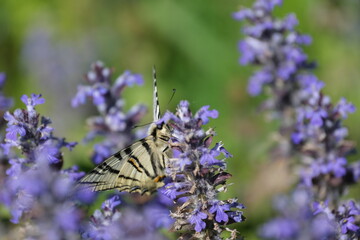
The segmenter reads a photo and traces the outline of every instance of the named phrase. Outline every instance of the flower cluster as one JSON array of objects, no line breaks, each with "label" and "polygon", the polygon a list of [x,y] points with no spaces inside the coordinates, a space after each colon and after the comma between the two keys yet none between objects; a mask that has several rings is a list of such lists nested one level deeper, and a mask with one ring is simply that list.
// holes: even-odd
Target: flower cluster
[{"label": "flower cluster", "polygon": [[339,232],[338,234],[340,239],[355,239],[359,238],[360,234],[360,228],[358,223],[360,215],[360,210],[359,205],[352,200],[348,201],[343,201],[334,212],[331,208],[330,208],[326,202],[318,203],[320,202],[314,202],[313,206],[315,215],[324,214],[335,223],[334,225]]},{"label": "flower cluster", "polygon": [[[287,156],[299,156],[300,162],[298,163],[300,178],[300,183],[312,190],[313,201],[326,201],[328,206],[336,216],[342,216],[339,209],[340,199],[348,185],[353,184],[359,181],[359,162],[350,165],[346,158],[354,149],[353,144],[345,139],[348,134],[347,128],[342,125],[343,120],[351,113],[355,112],[355,107],[343,97],[336,105],[332,103],[330,98],[322,93],[324,83],[320,81],[309,71],[316,65],[310,62],[300,46],[310,44],[311,40],[309,36],[300,34],[294,29],[298,22],[294,14],[289,14],[283,19],[277,19],[273,17],[272,12],[275,6],[281,4],[282,0],[257,0],[251,9],[243,9],[233,15],[236,20],[247,20],[250,24],[244,27],[243,31],[246,36],[238,45],[242,55],[239,62],[244,65],[251,64],[259,66],[261,69],[250,78],[248,91],[252,95],[259,95],[265,88],[270,90],[270,96],[263,106],[274,116],[279,118],[281,122],[280,133],[282,137],[282,142],[287,146],[283,154]],[[349,237],[356,232],[356,227],[351,227],[347,233]],[[343,228],[338,226],[338,236],[344,234]],[[360,227],[360,218],[351,222]]]},{"label": "flower cluster", "polygon": [[42,151],[42,152],[46,151],[47,157],[50,164],[55,167],[61,168],[63,160],[60,150],[62,147],[66,147],[71,150],[76,144],[75,142],[66,142],[64,138],[58,138],[53,136],[53,128],[49,126],[51,124],[51,120],[47,117],[41,116],[35,111],[35,105],[42,104],[46,101],[40,95],[32,94],[30,98],[24,94],[21,98],[22,102],[26,105],[26,109],[16,109],[13,114],[7,112],[4,114],[4,118],[7,122],[6,135],[6,143],[2,145],[7,154],[12,146],[20,149],[30,163],[36,162],[36,158],[35,153]]},{"label": "flower cluster", "polygon": [[101,116],[95,116],[88,119],[88,124],[91,130],[85,139],[87,141],[93,140],[97,136],[104,136],[104,141],[95,145],[95,150],[92,159],[95,164],[99,164],[113,153],[125,147],[141,137],[144,137],[145,131],[137,131],[135,134],[131,132],[133,128],[146,113],[146,107],[142,105],[134,105],[126,114],[124,111],[124,100],[121,96],[124,89],[128,86],[139,85],[143,84],[143,78],[138,74],[133,74],[129,71],[125,71],[122,75],[117,78],[113,84],[111,82],[112,70],[104,66],[105,65],[99,61],[91,65],[91,70],[86,74],[85,79],[89,85],[80,85],[76,95],[72,101],[72,106],[75,107],[85,103],[87,98],[92,98],[93,103],[99,112]]},{"label": "flower cluster", "polygon": [[[49,239],[77,239],[81,216],[80,210],[76,209],[71,199],[71,195],[75,182],[84,174],[78,172],[76,167],[66,170],[60,170],[63,160],[61,150],[64,146],[72,150],[76,143],[68,143],[64,139],[53,136],[53,128],[50,127],[50,119],[39,115],[35,110],[35,106],[46,101],[39,95],[32,94],[31,97],[25,95],[20,98],[26,106],[26,109],[16,109],[14,113],[6,112],[4,117],[7,123],[5,143],[1,145],[8,157],[10,166],[6,172],[7,176],[1,188],[0,197],[2,203],[7,206],[11,213],[11,222],[16,223],[24,223],[16,231],[16,239],[23,239],[29,236],[36,238]],[[21,149],[21,157],[16,153],[15,148]]]},{"label": "flower cluster", "polygon": [[210,147],[215,132],[211,129],[204,131],[202,126],[208,123],[210,118],[217,118],[219,113],[215,110],[209,110],[209,106],[202,107],[198,112],[193,115],[189,108],[189,103],[186,101],[181,101],[177,109],[176,115],[170,112],[166,112],[163,117],[158,123],[168,123],[173,127],[172,140],[173,156],[169,161],[166,171],[166,173],[172,180],[163,187],[162,192],[180,206],[170,215],[177,221],[174,224],[175,230],[186,229],[182,236],[185,240],[189,235],[198,239],[221,239],[220,235],[223,231],[227,230],[231,232],[231,239],[236,239],[236,231],[228,229],[226,226],[231,223],[240,222],[245,219],[240,209],[244,209],[244,205],[238,203],[236,199],[218,200],[218,193],[226,191],[227,187],[226,181],[231,175],[226,172],[226,159],[232,156],[224,147],[222,143],[217,143],[214,147]]},{"label": "flower cluster", "polygon": [[262,226],[259,231],[259,234],[265,239],[281,239],[285,240],[296,239],[307,239],[311,240],[322,239],[334,239],[336,231],[335,230],[336,223],[324,213],[320,213],[315,216],[312,207],[311,209],[312,199],[311,192],[306,189],[299,187],[289,196],[280,196],[275,199],[274,204],[275,209],[279,212],[279,216],[278,216]]},{"label": "flower cluster", "polygon": [[[92,216],[89,223],[85,226],[85,230],[82,235],[83,239],[105,240],[118,239],[140,240],[141,239],[154,239],[165,240],[166,238],[156,230],[162,227],[168,228],[170,224],[168,216],[168,211],[162,206],[155,202],[149,202],[143,205],[125,205],[121,200],[119,195],[115,195],[107,200],[102,204],[101,210],[96,210]],[[122,206],[120,209],[120,203]]]}]

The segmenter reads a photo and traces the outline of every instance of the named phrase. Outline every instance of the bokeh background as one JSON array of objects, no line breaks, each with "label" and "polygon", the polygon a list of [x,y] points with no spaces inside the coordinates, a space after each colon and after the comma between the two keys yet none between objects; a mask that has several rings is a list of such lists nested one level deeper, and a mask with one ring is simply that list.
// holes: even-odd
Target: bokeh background
[{"label": "bokeh background", "polygon": [[[108,0],[104,1],[88,0],[76,0],[48,1],[38,0],[24,1],[0,0],[0,70],[8,75],[4,93],[14,98],[16,107],[23,107],[19,99],[22,94],[42,93],[47,102],[37,110],[52,119],[57,136],[65,136],[67,140],[80,142],[86,133],[85,117],[95,114],[90,106],[72,110],[70,105],[71,99],[75,94],[77,85],[83,83],[83,76],[88,70],[91,63],[101,59],[106,65],[114,68],[116,77],[127,69],[143,75],[145,79],[145,86],[129,88],[125,92],[125,98],[128,109],[135,103],[144,103],[151,107],[152,100],[151,69],[156,64],[161,106],[173,111],[179,101],[185,99],[189,101],[194,111],[205,104],[220,111],[219,118],[210,122],[217,132],[216,141],[223,141],[226,147],[234,156],[228,164],[233,184],[226,193],[227,197],[236,197],[248,207],[245,211],[247,221],[238,226],[241,233],[249,239],[255,239],[256,227],[272,216],[271,199],[273,195],[285,192],[291,187],[293,176],[286,171],[286,167],[282,162],[270,160],[269,152],[274,143],[274,134],[278,123],[267,121],[265,115],[256,110],[263,97],[252,98],[246,92],[247,80],[254,69],[238,65],[237,41],[241,38],[241,24],[231,19],[231,14],[244,6],[250,6],[253,1],[248,0],[204,1],[182,0]],[[343,95],[360,108],[360,2],[356,0],[284,0],[284,5],[276,10],[276,16],[283,16],[290,12],[295,12],[300,22],[298,29],[313,36],[313,44],[305,49],[311,59],[316,60],[319,66],[315,73],[327,84],[324,90],[335,102]],[[67,166],[77,164],[83,167],[90,166],[91,145],[80,144],[71,152],[67,152],[65,158]],[[360,112],[358,111],[346,121],[352,141],[360,142]],[[177,91],[171,103],[167,104],[174,87]],[[356,189],[351,189],[352,196],[356,198]],[[149,113],[143,124],[152,119]]]}]

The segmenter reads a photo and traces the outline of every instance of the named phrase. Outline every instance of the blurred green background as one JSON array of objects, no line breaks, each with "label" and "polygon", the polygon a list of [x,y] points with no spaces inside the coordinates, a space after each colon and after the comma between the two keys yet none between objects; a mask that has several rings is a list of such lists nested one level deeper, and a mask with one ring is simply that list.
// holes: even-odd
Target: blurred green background
[{"label": "blurred green background", "polygon": [[[4,90],[6,95],[15,97],[16,107],[22,107],[19,99],[22,94],[41,93],[47,100],[46,104],[38,107],[39,112],[51,118],[58,136],[65,136],[70,141],[81,141],[86,134],[85,117],[96,113],[89,108],[72,109],[70,105],[71,98],[75,95],[77,85],[83,82],[82,75],[88,71],[90,64],[96,60],[103,60],[107,66],[114,67],[116,77],[126,69],[143,74],[146,86],[129,88],[124,92],[128,108],[136,103],[144,103],[151,107],[152,98],[151,71],[153,64],[157,66],[160,100],[162,107],[173,111],[179,101],[185,99],[189,101],[194,111],[205,104],[220,111],[219,118],[210,122],[217,132],[216,141],[223,141],[226,147],[234,156],[228,163],[233,183],[226,197],[238,197],[246,206],[245,214],[248,221],[239,225],[240,232],[249,239],[255,239],[256,227],[272,215],[271,196],[287,190],[291,184],[283,163],[269,161],[269,150],[273,144],[274,132],[277,128],[277,122],[267,122],[264,114],[258,112],[257,107],[264,97],[251,98],[246,92],[247,80],[254,69],[238,65],[237,41],[241,38],[240,23],[233,20],[230,15],[244,6],[250,6],[253,1],[235,0],[218,1],[168,0],[108,0],[104,1],[86,0],[75,0],[50,1],[36,0],[26,1],[0,0],[0,71],[6,72],[8,79]],[[294,11],[300,22],[299,31],[312,35],[314,42],[306,50],[310,58],[316,60],[320,66],[315,73],[326,83],[325,91],[335,102],[342,96],[360,107],[360,2],[356,0],[285,0],[284,6],[275,10],[278,17]],[[80,145],[72,152],[66,152],[66,166],[91,164],[89,158],[93,145]],[[350,129],[350,139],[360,142],[360,113],[356,112],[346,122]],[[174,87],[177,91],[173,101],[166,105]],[[151,118],[150,113],[144,124]]]}]

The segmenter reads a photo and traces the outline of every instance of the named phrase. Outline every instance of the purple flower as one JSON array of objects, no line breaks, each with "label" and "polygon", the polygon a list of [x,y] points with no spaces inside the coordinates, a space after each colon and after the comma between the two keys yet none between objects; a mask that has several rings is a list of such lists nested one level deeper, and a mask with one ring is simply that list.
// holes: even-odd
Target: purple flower
[{"label": "purple flower", "polygon": [[195,210],[191,215],[189,219],[189,222],[194,225],[195,225],[195,230],[196,232],[200,232],[206,227],[206,223],[203,220],[207,218],[207,215],[204,213],[198,210]]},{"label": "purple flower", "polygon": [[116,195],[104,201],[101,208],[107,210],[114,211],[115,207],[121,204],[120,196]]},{"label": "purple flower", "polygon": [[232,14],[232,17],[237,20],[240,21],[244,20],[246,18],[252,18],[253,16],[253,12],[249,9],[243,9],[239,11]]},{"label": "purple flower", "polygon": [[218,111],[216,110],[208,110],[210,106],[203,106],[195,115],[194,117],[202,120],[203,124],[207,124],[209,122],[209,118],[213,118],[214,119],[218,117]]},{"label": "purple flower", "polygon": [[310,207],[312,199],[311,193],[307,190],[303,188],[298,188],[289,196],[278,197],[275,201],[276,208],[279,212],[279,216],[264,224],[260,229],[259,234],[266,239],[282,239],[286,240],[295,239],[333,239],[336,232],[336,223],[326,213],[328,208],[326,204],[321,204],[317,203],[313,205],[314,210]]},{"label": "purple flower", "polygon": [[28,107],[28,111],[33,110],[33,109],[36,105],[43,104],[45,103],[45,99],[41,97],[41,94],[31,94],[31,95],[30,99],[27,95],[23,95],[21,98],[21,101]]},{"label": "purple flower", "polygon": [[256,1],[254,5],[255,8],[262,8],[267,11],[272,11],[275,6],[280,5],[282,4],[282,0],[258,0],[260,1]]},{"label": "purple flower", "polygon": [[266,58],[267,46],[261,42],[255,39],[250,38],[245,41],[240,41],[238,46],[239,50],[242,54],[242,55],[239,61],[241,65],[245,65],[258,61],[262,61]]},{"label": "purple flower", "polygon": [[228,222],[229,218],[225,211],[231,210],[229,209],[231,208],[227,205],[221,205],[219,204],[221,203],[217,202],[210,208],[209,212],[212,213],[216,213],[215,216],[216,214],[215,220],[220,223],[221,222]]},{"label": "purple flower", "polygon": [[122,75],[117,78],[115,82],[113,87],[112,92],[114,95],[119,96],[122,91],[124,87],[128,86],[132,87],[134,84],[139,85],[143,85],[144,81],[142,76],[139,74],[133,74],[129,71],[125,71]]},{"label": "purple flower", "polygon": [[294,27],[298,25],[298,21],[295,14],[290,14],[288,15],[287,15],[283,21],[284,27],[285,29],[290,31],[294,29]]},{"label": "purple flower", "polygon": [[250,95],[254,96],[259,95],[262,91],[263,85],[272,81],[274,77],[271,73],[271,72],[264,70],[256,72],[251,78],[250,78],[248,86],[248,91]]},{"label": "purple flower", "polygon": [[[119,195],[115,195],[107,200],[103,203],[101,209],[95,210],[95,211],[90,220],[84,227],[82,237],[86,239],[97,239],[102,240],[107,239],[111,240],[112,239],[154,239],[165,240],[164,236],[158,232],[158,229],[162,227],[168,227],[171,222],[169,220],[168,211],[156,202],[156,200],[141,206],[131,205],[131,204],[124,206]],[[132,198],[133,202],[136,198]]]},{"label": "purple flower", "polygon": [[[65,171],[59,171],[63,160],[62,157],[61,148],[66,147],[70,148],[74,147],[76,143],[68,143],[62,138],[53,137],[53,129],[48,125],[51,123],[50,119],[40,116],[35,109],[36,105],[44,103],[45,100],[39,95],[32,94],[30,98],[25,95],[20,99],[26,104],[27,109],[17,109],[12,113],[7,112],[4,117],[7,122],[7,132],[6,139],[7,143],[2,145],[5,149],[9,159],[10,167],[6,171],[7,176],[0,192],[0,200],[4,203],[11,213],[11,221],[14,223],[21,223],[25,219],[29,227],[22,229],[23,233],[25,237],[33,236],[36,231],[39,238],[63,239],[68,237],[77,235],[80,225],[80,220],[82,215],[81,210],[76,209],[71,196],[76,182],[76,177],[70,179],[70,174]],[[13,151],[13,147],[21,148],[22,157],[16,155]],[[75,172],[77,168],[72,168],[72,175],[80,174]]]},{"label": "purple flower", "polygon": [[356,109],[354,105],[350,103],[349,104],[345,98],[341,98],[341,99],[337,105],[334,110],[344,119],[346,119],[348,115],[348,113],[354,113]]},{"label": "purple flower", "polygon": [[348,231],[352,231],[355,232],[360,229],[360,227],[356,225],[355,224],[355,218],[353,217],[350,217],[343,219],[341,223],[341,230],[342,234],[344,234],[348,232]]},{"label": "purple flower", "polygon": [[5,130],[7,131],[6,138],[7,140],[11,142],[15,142],[17,139],[19,134],[21,137],[25,136],[26,132],[25,128],[20,125],[11,125]]},{"label": "purple flower", "polygon": [[294,237],[296,236],[299,230],[299,226],[298,226],[296,221],[292,219],[281,218],[277,218],[267,223],[260,229],[260,233],[259,233],[263,238],[268,239],[266,238],[273,239],[295,239]]},{"label": "purple flower", "polygon": [[346,173],[346,168],[347,160],[344,158],[336,158],[334,162],[330,162],[328,166],[330,170],[334,173],[335,177],[339,178],[345,175]]},{"label": "purple flower", "polygon": [[95,164],[99,164],[113,153],[127,146],[140,137],[145,137],[144,132],[141,128],[136,132],[132,134],[131,129],[140,121],[147,111],[146,107],[142,105],[137,105],[133,107],[127,112],[124,111],[124,102],[122,98],[122,94],[125,88],[135,84],[140,85],[144,82],[140,74],[133,74],[129,71],[125,71],[122,75],[117,78],[113,84],[111,81],[112,75],[112,71],[101,62],[97,62],[92,65],[90,70],[86,75],[85,79],[89,85],[79,86],[78,91],[72,102],[72,106],[76,107],[86,102],[87,98],[91,98],[100,115],[92,117],[87,120],[90,130],[85,140],[87,142],[99,136],[104,137],[103,141],[95,145],[95,150],[93,154],[92,159]]},{"label": "purple flower", "polygon": [[[343,207],[343,210],[338,209],[339,200],[346,191],[347,187],[359,179],[357,164],[348,165],[347,156],[354,151],[354,145],[345,139],[348,134],[348,129],[343,126],[343,120],[347,118],[348,114],[355,112],[355,107],[343,97],[338,104],[332,104],[330,97],[323,94],[322,90],[325,84],[321,81],[311,72],[316,65],[309,61],[301,46],[311,44],[311,38],[306,35],[299,34],[295,28],[298,24],[295,14],[289,14],[283,19],[276,18],[272,13],[274,6],[280,2],[257,0],[250,9],[244,9],[233,16],[238,20],[246,20],[249,24],[242,28],[246,36],[238,43],[241,54],[240,64],[252,64],[260,68],[249,80],[248,92],[252,95],[257,95],[268,89],[269,96],[262,105],[262,109],[269,110],[271,115],[280,120],[280,128],[279,140],[282,144],[278,155],[287,159],[300,159],[294,165],[300,174],[299,184],[306,188],[309,193],[306,201],[307,205],[299,204],[293,206],[289,203],[279,210],[281,216],[264,225],[260,232],[263,237],[273,239],[356,239],[359,235],[356,217],[349,214],[349,207]],[[326,208],[315,204],[315,217],[308,206],[314,202],[327,201]],[[258,73],[269,73],[264,76]]]},{"label": "purple flower", "polygon": [[[180,229],[187,224],[191,225],[190,229],[183,234],[191,234],[196,237],[201,238],[205,236],[210,239],[218,239],[222,231],[231,231],[233,240],[237,234],[225,226],[235,222],[240,222],[245,219],[240,210],[243,206],[237,203],[237,199],[221,200],[217,199],[218,192],[224,191],[224,188],[216,186],[226,185],[226,181],[231,175],[225,171],[226,169],[225,159],[232,156],[223,146],[222,142],[216,143],[214,147],[210,147],[215,132],[211,128],[205,132],[202,126],[209,122],[209,118],[216,118],[219,113],[215,110],[209,110],[209,106],[204,106],[194,115],[190,112],[188,101],[181,101],[175,114],[171,113],[165,113],[163,117],[159,122],[168,123],[172,128],[173,156],[170,160],[165,172],[170,181],[161,190],[162,193],[170,198],[179,206],[171,215],[175,219],[174,229]],[[214,223],[207,225],[205,221],[214,221]],[[217,229],[209,227],[216,223]]]},{"label": "purple flower", "polygon": [[208,165],[221,164],[221,161],[217,160],[215,157],[219,156],[219,152],[215,151],[208,151],[204,153],[203,154],[200,159],[200,163],[203,165]]}]

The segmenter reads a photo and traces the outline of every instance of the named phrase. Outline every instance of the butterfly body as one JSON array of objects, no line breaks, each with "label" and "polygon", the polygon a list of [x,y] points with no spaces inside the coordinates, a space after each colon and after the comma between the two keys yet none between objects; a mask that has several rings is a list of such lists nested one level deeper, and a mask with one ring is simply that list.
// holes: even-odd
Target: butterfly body
[{"label": "butterfly body", "polygon": [[115,189],[121,191],[145,193],[149,194],[153,192],[158,188],[164,185],[163,180],[165,176],[164,171],[169,158],[172,154],[169,142],[171,135],[171,128],[166,124],[155,124],[160,117],[160,112],[157,93],[156,80],[156,75],[154,69],[154,122],[149,126],[148,136],[115,153],[97,166],[89,173],[82,178],[79,183],[89,187],[93,191],[101,191]]}]

